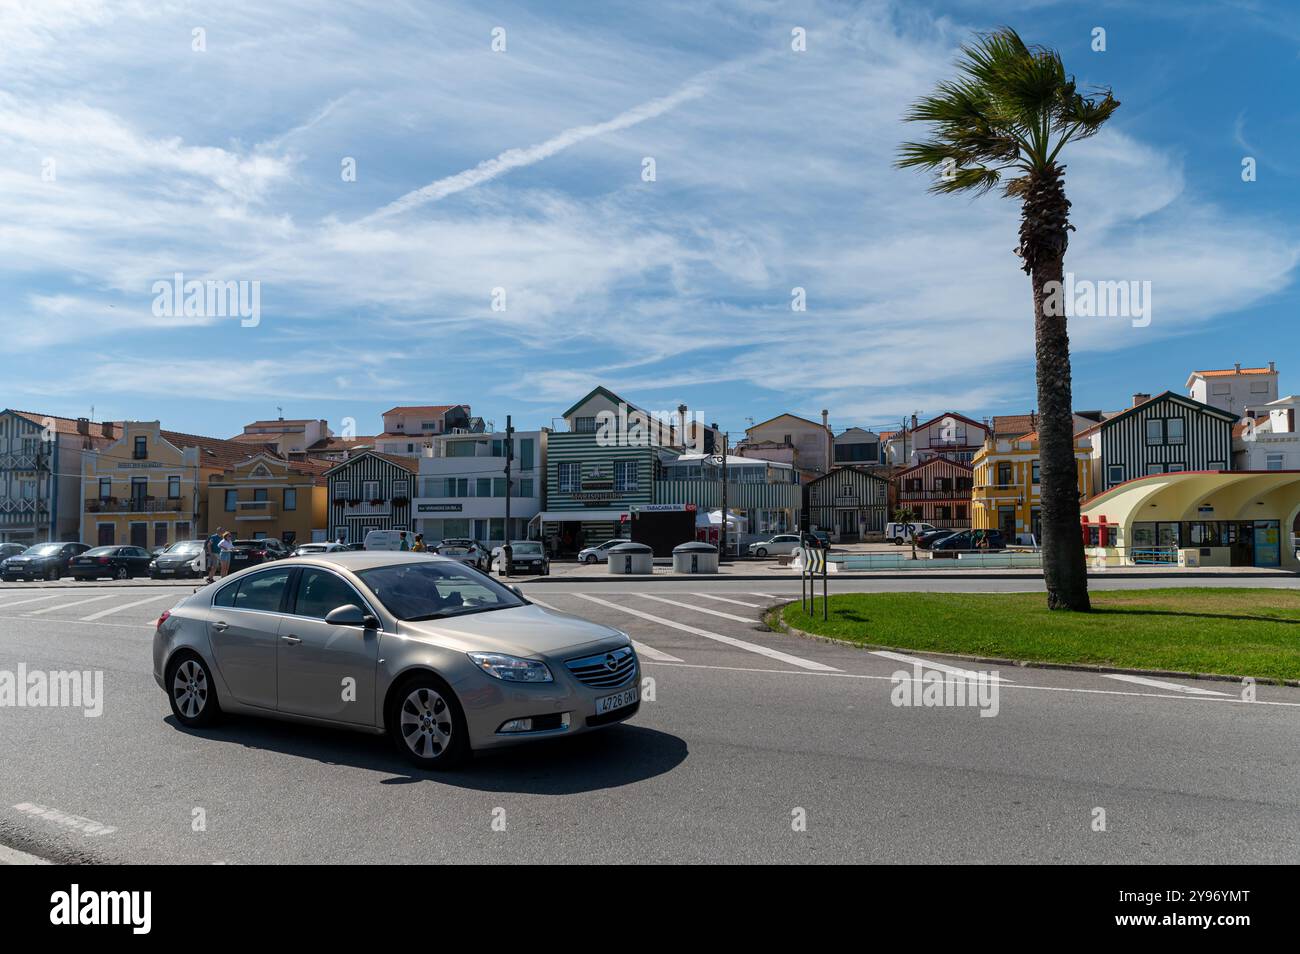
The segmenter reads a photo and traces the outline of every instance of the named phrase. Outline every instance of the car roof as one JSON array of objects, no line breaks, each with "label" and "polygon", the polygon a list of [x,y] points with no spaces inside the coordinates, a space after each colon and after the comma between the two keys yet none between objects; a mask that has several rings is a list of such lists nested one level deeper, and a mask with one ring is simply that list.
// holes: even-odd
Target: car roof
[{"label": "car roof", "polygon": [[297,565],[329,565],[355,572],[376,567],[412,563],[424,563],[435,561],[459,566],[459,562],[427,553],[400,551],[347,551],[326,552],[297,557],[291,557],[275,562],[274,566],[278,568]]}]

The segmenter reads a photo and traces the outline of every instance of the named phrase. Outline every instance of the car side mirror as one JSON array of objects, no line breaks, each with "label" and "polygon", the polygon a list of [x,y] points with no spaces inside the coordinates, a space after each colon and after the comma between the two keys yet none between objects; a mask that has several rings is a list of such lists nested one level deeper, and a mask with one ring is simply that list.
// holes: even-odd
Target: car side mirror
[{"label": "car side mirror", "polygon": [[328,624],[335,625],[360,626],[366,629],[378,629],[378,621],[373,615],[366,613],[358,606],[354,604],[345,604],[332,610],[326,615],[325,620]]},{"label": "car side mirror", "polygon": [[521,598],[523,598],[523,594],[521,590],[518,586],[511,584],[505,584],[506,588]]}]

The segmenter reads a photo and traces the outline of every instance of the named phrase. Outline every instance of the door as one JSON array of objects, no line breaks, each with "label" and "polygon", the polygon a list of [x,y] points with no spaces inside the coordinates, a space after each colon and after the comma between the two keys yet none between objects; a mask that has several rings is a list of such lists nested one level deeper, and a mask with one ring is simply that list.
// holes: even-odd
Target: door
[{"label": "door", "polygon": [[352,585],[333,571],[308,566],[300,572],[291,611],[283,620],[278,639],[278,707],[282,712],[354,724],[373,725],[376,718],[375,677],[379,640],[379,631],[327,623],[323,618],[336,607],[352,604],[370,610]]},{"label": "door", "polygon": [[1254,565],[1261,567],[1275,567],[1280,565],[1281,544],[1280,529],[1280,521],[1255,521],[1253,527],[1254,553]]},{"label": "door", "polygon": [[115,524],[99,524],[97,530],[97,545],[102,546],[110,546],[114,544],[115,528]]},{"label": "door", "polygon": [[148,524],[134,522],[130,524],[130,537],[129,541],[132,547],[146,548],[148,543]]},{"label": "door", "polygon": [[857,515],[856,511],[850,510],[840,510],[839,515],[838,528],[840,540],[845,541],[856,540],[858,536],[857,519]]},{"label": "door", "polygon": [[214,598],[209,625],[210,640],[217,665],[235,700],[273,710],[277,701],[277,642],[282,619],[281,612],[291,570],[286,567],[256,572],[222,587]]}]

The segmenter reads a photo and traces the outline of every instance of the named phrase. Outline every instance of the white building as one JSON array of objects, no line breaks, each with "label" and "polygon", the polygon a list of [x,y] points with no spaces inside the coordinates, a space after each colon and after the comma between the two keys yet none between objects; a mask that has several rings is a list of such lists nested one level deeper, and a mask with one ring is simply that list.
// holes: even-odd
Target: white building
[{"label": "white building", "polygon": [[415,457],[424,456],[433,446],[436,438],[449,434],[474,433],[482,434],[484,427],[482,419],[471,417],[469,404],[430,406],[397,406],[383,413],[383,432],[374,438],[375,450],[386,454]]},{"label": "white building", "polygon": [[1237,470],[1283,471],[1300,470],[1300,435],[1296,428],[1297,408],[1300,404],[1300,397],[1291,395],[1268,403],[1256,410],[1256,417],[1238,424],[1233,429],[1233,467]]},{"label": "white building", "polygon": [[[419,472],[412,516],[414,531],[422,533],[430,546],[446,538],[472,538],[489,547],[499,545],[507,539],[506,514],[506,433],[451,433],[432,436],[427,453],[419,459]],[[527,524],[543,509],[547,430],[514,432],[514,456],[511,466],[511,486],[509,540],[525,539]]]},{"label": "white building", "polygon": [[315,449],[326,448],[332,441],[333,435],[327,421],[323,419],[286,419],[282,417],[273,420],[261,420],[245,425],[242,433],[230,439],[234,441],[262,446],[270,446],[282,458],[293,460],[304,460]]},{"label": "white building", "polygon": [[1239,362],[1231,369],[1193,371],[1186,381],[1189,396],[1197,401],[1237,415],[1239,419],[1251,415],[1261,415],[1263,406],[1278,399],[1278,374],[1273,361],[1266,367],[1243,368]]}]

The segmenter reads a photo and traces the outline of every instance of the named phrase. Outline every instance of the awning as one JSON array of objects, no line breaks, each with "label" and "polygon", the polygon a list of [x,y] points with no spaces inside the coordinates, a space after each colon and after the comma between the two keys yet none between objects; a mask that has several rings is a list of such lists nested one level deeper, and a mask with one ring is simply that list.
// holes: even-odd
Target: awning
[{"label": "awning", "polygon": [[627,509],[592,509],[588,510],[543,512],[537,515],[542,523],[597,521],[604,521],[617,522],[630,515]]}]

